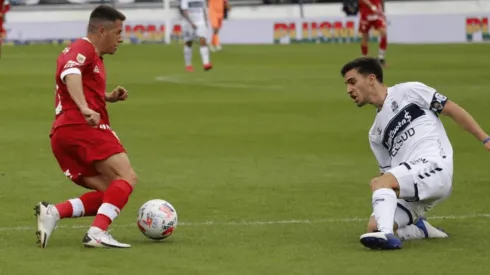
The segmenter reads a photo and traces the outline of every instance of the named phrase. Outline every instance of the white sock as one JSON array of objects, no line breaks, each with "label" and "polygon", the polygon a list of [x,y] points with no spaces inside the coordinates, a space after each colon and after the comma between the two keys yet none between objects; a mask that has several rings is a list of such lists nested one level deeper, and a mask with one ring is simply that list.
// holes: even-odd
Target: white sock
[{"label": "white sock", "polygon": [[72,206],[73,210],[72,213],[72,217],[82,217],[84,214],[84,206],[82,202],[79,198],[74,198],[76,199],[72,199],[68,200]]},{"label": "white sock", "polygon": [[191,66],[192,64],[192,47],[185,45],[184,48],[184,52],[185,66]]},{"label": "white sock", "polygon": [[398,237],[402,240],[409,240],[424,239],[425,235],[422,229],[413,224],[406,226],[398,229],[397,232]]},{"label": "white sock", "polygon": [[385,54],[385,50],[383,50],[379,49],[378,58],[380,59],[384,59]]},{"label": "white sock", "polygon": [[377,190],[373,193],[372,202],[374,213],[377,223],[378,230],[384,233],[389,233],[393,234],[394,218],[395,213],[397,205],[397,200],[396,193],[391,189],[386,188],[382,188]]},{"label": "white sock", "polygon": [[207,46],[201,46],[200,48],[200,52],[202,60],[203,65],[205,65],[209,64],[210,60],[209,55],[209,50]]}]

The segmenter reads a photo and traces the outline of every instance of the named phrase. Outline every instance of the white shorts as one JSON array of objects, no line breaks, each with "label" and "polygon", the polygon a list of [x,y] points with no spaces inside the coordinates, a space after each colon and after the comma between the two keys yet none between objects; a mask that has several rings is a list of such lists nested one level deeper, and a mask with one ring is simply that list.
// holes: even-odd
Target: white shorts
[{"label": "white shorts", "polygon": [[[447,171],[444,165],[440,165],[437,161],[420,160],[407,163],[403,163],[399,166],[393,168],[386,172],[393,174],[397,180],[400,187],[400,192],[397,210],[396,209],[395,220],[400,227],[416,222],[419,218],[423,216],[438,203],[450,196],[452,189],[452,171]],[[400,218],[404,214],[408,215],[407,224],[404,225],[406,218]]]},{"label": "white shorts", "polygon": [[183,38],[184,42],[187,42],[192,41],[196,39],[203,38],[207,38],[208,36],[208,29],[206,25],[207,24],[201,23],[203,24],[196,24],[197,29],[193,29],[191,24],[185,23],[183,25]]}]

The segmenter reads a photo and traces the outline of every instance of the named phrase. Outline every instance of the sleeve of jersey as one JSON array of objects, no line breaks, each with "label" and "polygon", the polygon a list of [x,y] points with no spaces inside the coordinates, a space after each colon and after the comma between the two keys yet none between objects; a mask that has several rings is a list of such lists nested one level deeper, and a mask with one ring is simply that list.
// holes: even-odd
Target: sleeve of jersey
[{"label": "sleeve of jersey", "polygon": [[371,140],[370,139],[370,143],[371,149],[378,163],[380,172],[383,173],[391,169],[391,159],[388,153],[383,146]]},{"label": "sleeve of jersey", "polygon": [[60,75],[61,81],[65,82],[64,80],[67,75],[73,74],[77,74],[81,75],[87,65],[93,61],[91,59],[92,55],[89,49],[81,48],[71,48],[63,57],[61,67],[62,65],[62,69]]},{"label": "sleeve of jersey", "polygon": [[428,109],[438,114],[440,114],[444,108],[445,105],[448,99],[447,97],[439,93],[433,88],[428,86],[421,83],[417,83],[410,85],[410,88],[408,92],[410,98],[416,103],[423,108]]}]

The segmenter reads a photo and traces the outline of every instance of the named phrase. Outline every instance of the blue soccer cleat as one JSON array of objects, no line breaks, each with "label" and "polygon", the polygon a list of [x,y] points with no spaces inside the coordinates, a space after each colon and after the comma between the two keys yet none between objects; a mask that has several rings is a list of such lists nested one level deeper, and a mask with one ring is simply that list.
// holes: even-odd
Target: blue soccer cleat
[{"label": "blue soccer cleat", "polygon": [[418,228],[422,230],[425,236],[425,238],[446,238],[450,237],[448,235],[443,229],[437,228],[433,226],[429,223],[427,222],[425,217],[423,217],[419,219],[418,220],[415,224]]},{"label": "blue soccer cleat", "polygon": [[363,234],[360,238],[360,242],[365,246],[371,249],[380,250],[393,250],[402,248],[402,243],[399,238],[392,234],[387,234],[383,232],[374,232],[370,233]]}]

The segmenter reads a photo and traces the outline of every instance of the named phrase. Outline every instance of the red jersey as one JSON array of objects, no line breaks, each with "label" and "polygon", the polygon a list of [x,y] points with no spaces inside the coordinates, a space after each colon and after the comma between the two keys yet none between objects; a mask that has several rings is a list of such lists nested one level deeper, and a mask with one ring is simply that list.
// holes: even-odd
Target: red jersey
[{"label": "red jersey", "polygon": [[95,48],[88,39],[84,38],[76,41],[64,49],[57,59],[56,79],[55,114],[55,120],[51,132],[53,132],[56,128],[67,125],[82,124],[87,124],[87,122],[76,104],[71,97],[64,81],[64,77],[69,74],[81,74],[83,87],[83,92],[89,108],[100,114],[100,124],[110,125],[108,113],[106,107],[105,95],[106,89],[106,76],[105,69],[102,57],[97,54]]},{"label": "red jersey", "polygon": [[379,16],[379,12],[382,11],[382,0],[372,0],[368,1],[373,5],[376,6],[377,10],[376,12],[373,11],[370,6],[365,3],[364,0],[359,0],[359,10],[361,17],[366,17],[364,18],[371,20],[375,20],[379,18],[373,18]]},{"label": "red jersey", "polygon": [[6,1],[0,0],[1,1],[0,4],[0,13],[6,14],[4,13],[6,13],[10,10],[10,6],[9,1],[5,0]]}]

